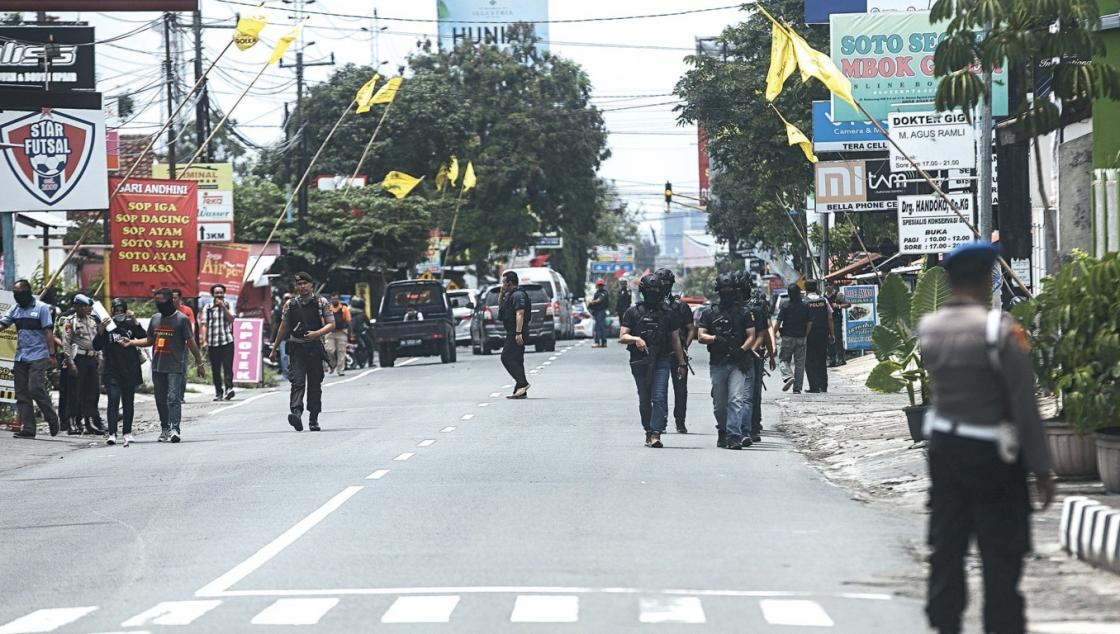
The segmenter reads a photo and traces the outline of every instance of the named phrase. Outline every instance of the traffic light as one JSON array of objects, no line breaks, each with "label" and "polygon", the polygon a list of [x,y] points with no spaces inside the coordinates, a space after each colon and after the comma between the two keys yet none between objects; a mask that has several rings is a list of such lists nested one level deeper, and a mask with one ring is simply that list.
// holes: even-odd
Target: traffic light
[{"label": "traffic light", "polygon": [[672,183],[667,181],[665,185],[665,200],[667,207],[671,206],[673,193],[672,188]]}]

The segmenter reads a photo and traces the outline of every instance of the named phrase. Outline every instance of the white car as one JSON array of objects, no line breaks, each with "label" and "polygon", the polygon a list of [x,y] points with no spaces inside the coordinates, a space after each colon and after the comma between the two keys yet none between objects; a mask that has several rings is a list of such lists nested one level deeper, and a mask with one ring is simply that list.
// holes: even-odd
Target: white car
[{"label": "white car", "polygon": [[585,304],[579,302],[572,305],[572,318],[574,330],[574,336],[577,338],[594,338],[595,319],[587,310]]},{"label": "white car", "polygon": [[478,295],[478,291],[474,289],[464,289],[448,291],[447,296],[451,307],[455,328],[457,345],[465,345],[471,342],[471,324]]}]

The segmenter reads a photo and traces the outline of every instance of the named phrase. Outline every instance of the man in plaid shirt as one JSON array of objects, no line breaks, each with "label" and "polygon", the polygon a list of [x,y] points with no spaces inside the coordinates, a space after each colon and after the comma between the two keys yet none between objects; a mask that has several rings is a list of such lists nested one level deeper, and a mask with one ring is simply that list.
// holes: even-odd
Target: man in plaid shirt
[{"label": "man in plaid shirt", "polygon": [[233,378],[234,345],[232,329],[234,316],[224,298],[226,290],[222,284],[212,286],[210,291],[213,301],[203,309],[201,316],[201,324],[203,331],[203,346],[207,353],[210,363],[216,395],[213,401],[230,400],[234,399]]}]

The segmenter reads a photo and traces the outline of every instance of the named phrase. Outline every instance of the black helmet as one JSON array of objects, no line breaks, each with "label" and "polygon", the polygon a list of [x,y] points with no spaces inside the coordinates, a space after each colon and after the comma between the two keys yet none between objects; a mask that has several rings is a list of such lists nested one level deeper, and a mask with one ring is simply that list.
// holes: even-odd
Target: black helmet
[{"label": "black helmet", "polygon": [[111,310],[122,309],[127,310],[127,303],[124,299],[116,298],[111,301]]},{"label": "black helmet", "polygon": [[676,280],[674,272],[667,268],[662,268],[657,270],[654,274],[663,286],[670,288],[675,284]]},{"label": "black helmet", "polygon": [[643,294],[655,292],[660,292],[662,287],[662,280],[655,274],[647,274],[640,279],[639,286],[639,292]]},{"label": "black helmet", "polygon": [[715,281],[714,289],[716,293],[730,289],[738,289],[739,285],[736,273],[723,273],[718,275]]},{"label": "black helmet", "polygon": [[739,288],[744,294],[749,295],[751,290],[754,286],[754,281],[751,275],[745,271],[739,271],[737,274]]}]

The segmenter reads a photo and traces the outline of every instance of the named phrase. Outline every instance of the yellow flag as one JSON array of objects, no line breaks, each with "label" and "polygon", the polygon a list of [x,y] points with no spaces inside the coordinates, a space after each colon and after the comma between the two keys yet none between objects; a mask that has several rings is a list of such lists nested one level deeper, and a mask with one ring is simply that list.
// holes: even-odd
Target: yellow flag
[{"label": "yellow flag", "polygon": [[370,109],[371,103],[376,85],[380,79],[380,75],[375,73],[371,79],[358,90],[355,99],[358,105],[356,112],[359,114],[367,113]]},{"label": "yellow flag", "polygon": [[452,156],[447,176],[449,181],[453,187],[457,185],[459,176],[459,165],[456,157]]},{"label": "yellow flag", "polygon": [[291,44],[297,40],[303,27],[302,22],[287,34],[281,37],[276,46],[269,60],[268,64],[274,64],[279,62]]},{"label": "yellow flag", "polygon": [[400,88],[403,81],[402,77],[395,77],[389,80],[374,96],[371,101],[372,104],[387,104],[392,102]]},{"label": "yellow flag", "polygon": [[444,163],[439,167],[435,178],[437,191],[443,192],[448,182],[448,165]]},{"label": "yellow flag", "polygon": [[829,56],[810,47],[806,41],[791,30],[790,34],[792,46],[803,81],[808,81],[808,77],[815,77],[820,81],[834,94],[852,105],[857,110],[861,110],[851,93],[852,89],[850,80],[838,69]]},{"label": "yellow flag", "polygon": [[797,60],[793,50],[792,43],[785,30],[775,22],[772,26],[772,49],[765,96],[768,101],[772,101],[781,93],[785,82],[797,67]]},{"label": "yellow flag", "polygon": [[382,184],[382,188],[389,192],[399,199],[405,198],[423,179],[413,177],[405,173],[396,171],[391,171],[386,176]]},{"label": "yellow flag", "polygon": [[475,188],[477,184],[477,180],[474,168],[473,167],[473,162],[469,162],[463,176],[463,193],[465,193],[471,189]]},{"label": "yellow flag", "polygon": [[267,20],[264,16],[258,15],[247,15],[239,19],[233,36],[233,40],[238,49],[242,51],[248,50],[258,43],[260,33],[267,24]]},{"label": "yellow flag", "polygon": [[791,147],[797,145],[801,148],[807,159],[812,163],[817,163],[818,159],[814,153],[812,143],[801,130],[792,124],[787,120],[775,108],[775,112],[779,117],[785,126],[787,135],[788,143]]}]

